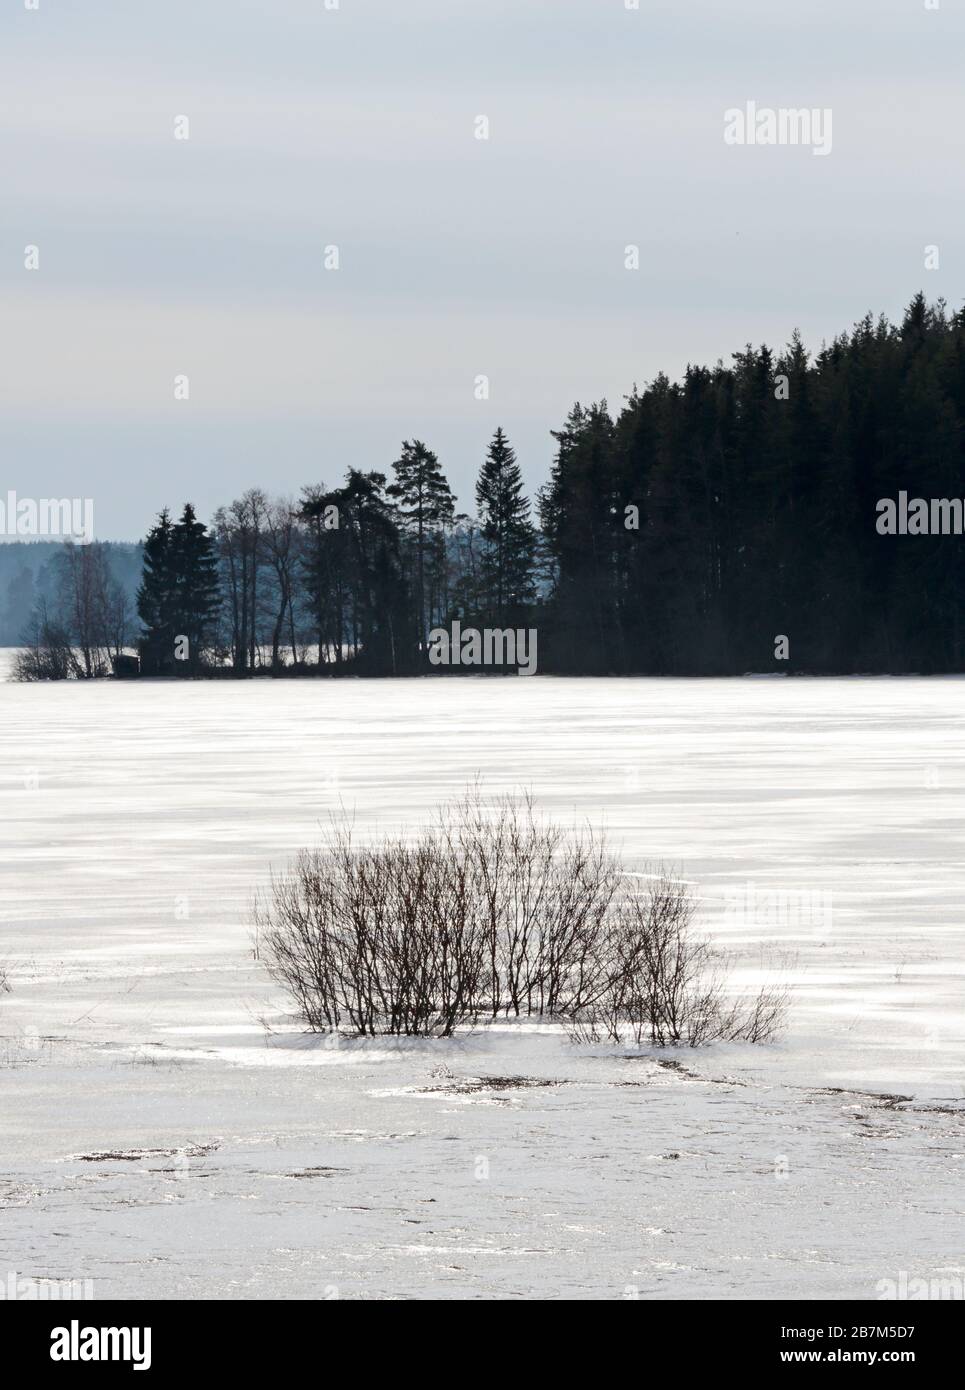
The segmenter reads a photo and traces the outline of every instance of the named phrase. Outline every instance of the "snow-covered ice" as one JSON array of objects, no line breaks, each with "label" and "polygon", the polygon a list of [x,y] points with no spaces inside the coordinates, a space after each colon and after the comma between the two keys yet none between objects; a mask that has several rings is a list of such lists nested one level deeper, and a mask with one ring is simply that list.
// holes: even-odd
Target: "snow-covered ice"
[{"label": "snow-covered ice", "polygon": [[[965,1279],[965,956],[962,792],[965,788],[965,683],[961,680],[478,680],[146,682],[0,687],[3,822],[0,952],[14,988],[0,1003],[0,1269],[39,1279],[93,1279],[97,1296],[232,1297],[875,1297],[876,1284],[901,1272]],[[695,885],[705,928],[729,950],[739,980],[782,979],[794,986],[788,1029],[780,1044],[633,1055],[577,1048],[552,1026],[493,1026],[448,1042],[332,1042],[300,1033],[251,951],[248,910],[253,890],[341,806],[364,834],[415,826],[479,774],[490,792],[527,787],[553,816],[605,825],[632,871],[668,861]],[[775,891],[820,911],[773,911]]]}]

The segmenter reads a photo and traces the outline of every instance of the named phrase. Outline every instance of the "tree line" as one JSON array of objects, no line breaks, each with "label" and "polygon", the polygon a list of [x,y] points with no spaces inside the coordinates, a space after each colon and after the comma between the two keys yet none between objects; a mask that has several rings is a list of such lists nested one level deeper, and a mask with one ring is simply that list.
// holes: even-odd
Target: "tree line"
[{"label": "tree line", "polygon": [[945,499],[965,494],[965,309],[954,313],[918,294],[897,324],[870,315],[810,356],[796,333],[782,352],[748,346],[714,367],[690,366],[677,383],[661,374],[612,413],[605,401],[575,405],[558,431],[551,475],[531,504],[511,442],[497,429],[478,473],[474,515],[461,514],[438,457],[422,440],[405,440],[390,473],[350,469],[340,487],[310,486],[298,498],[274,499],[256,487],[217,511],[206,527],[188,504],[176,521],[164,510],[145,539],[136,624],[124,626],[95,558],[71,560],[62,611],[36,617],[28,648],[35,662],[43,646],[42,617],[69,646],[85,634],[71,674],[99,674],[104,660],[136,639],[145,674],[411,674],[426,671],[429,633],[456,620],[482,628],[533,627],[539,631],[540,670],[592,674],[731,674],[764,670],[842,672],[961,671],[965,657],[963,537],[955,534],[882,535],[876,525],[878,502],[899,494]]},{"label": "tree line", "polygon": [[809,358],[797,333],[783,352],[747,347],[726,367],[689,367],[680,383],[660,375],[613,418],[604,404],[574,407],[560,432],[552,476],[541,496],[543,538],[553,567],[540,658],[564,671],[726,674],[773,669],[839,673],[961,671],[965,662],[965,538],[954,535],[881,535],[876,504],[903,491],[922,498],[963,497],[965,484],[965,310],[951,314],[918,294],[898,325],[868,316]]},{"label": "tree line", "polygon": [[390,474],[350,469],[340,487],[308,486],[298,499],[276,499],[255,488],[216,512],[209,529],[199,522],[189,504],[176,522],[163,511],[144,544],[144,576],[138,595],[143,670],[150,674],[194,674],[211,668],[240,675],[313,671],[400,675],[425,670],[428,636],[433,627],[461,615],[486,626],[513,625],[531,616],[536,600],[538,538],[514,450],[500,428],[492,439],[476,483],[476,518],[457,513],[454,495],[435,453],[419,440],[404,441]]}]

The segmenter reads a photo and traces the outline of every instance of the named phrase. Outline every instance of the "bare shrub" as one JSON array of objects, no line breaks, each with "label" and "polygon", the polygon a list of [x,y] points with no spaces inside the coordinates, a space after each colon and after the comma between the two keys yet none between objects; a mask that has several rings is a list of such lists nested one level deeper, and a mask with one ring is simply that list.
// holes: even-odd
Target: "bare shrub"
[{"label": "bare shrub", "polygon": [[764,1042],[773,1038],[783,1026],[787,1003],[784,992],[766,989],[750,1000],[729,1000],[719,958],[708,941],[692,933],[695,904],[685,884],[663,870],[650,877],[641,891],[621,896],[606,942],[607,978],[598,996],[574,1016],[574,1035],[585,1040],[633,1041],[661,1046],[685,1043],[694,1046],[716,1040]]},{"label": "bare shrub", "polygon": [[64,625],[49,615],[45,603],[41,601],[22,637],[25,646],[17,653],[14,668],[14,679],[20,681],[64,680],[78,674],[78,667],[68,631]]},{"label": "bare shrub", "polygon": [[478,1014],[486,942],[475,904],[468,890],[466,867],[455,859],[445,843],[428,836],[413,847],[395,840],[376,848],[356,848],[349,832],[335,832],[325,850],[301,853],[284,877],[273,880],[267,901],[256,907],[259,955],[264,956],[271,974],[287,987],[306,1022],[315,1030],[349,1027],[358,1034],[450,1035],[456,1026]]},{"label": "bare shrub", "polygon": [[729,1040],[758,1044],[772,1041],[783,1032],[786,1025],[789,1000],[788,991],[783,988],[761,988],[757,994],[739,1006],[739,1013],[730,1031],[723,1035]]},{"label": "bare shrub", "polygon": [[372,847],[355,844],[351,832],[335,827],[321,850],[301,852],[256,905],[257,953],[291,996],[301,1016],[313,1030],[349,1028],[360,1035],[450,1036],[457,1026],[486,1016],[547,1017],[566,1019],[574,1037],[670,1044],[725,1038],[765,1041],[781,1022],[782,1000],[764,992],[753,1004],[728,1003],[711,946],[690,932],[694,904],[681,883],[661,873],[635,891],[601,836],[589,828],[568,834],[539,815],[530,797],[487,801],[473,791],[410,844],[396,838]]},{"label": "bare shrub", "polygon": [[539,815],[530,796],[487,802],[474,792],[464,799],[449,822],[443,819],[438,832],[452,852],[467,868],[469,886],[482,911],[486,939],[489,1011],[494,1018],[501,1010],[517,1017],[539,1015],[562,1016],[574,1013],[599,992],[604,970],[601,946],[620,881],[619,868],[607,850],[605,840],[588,828],[568,835]]}]

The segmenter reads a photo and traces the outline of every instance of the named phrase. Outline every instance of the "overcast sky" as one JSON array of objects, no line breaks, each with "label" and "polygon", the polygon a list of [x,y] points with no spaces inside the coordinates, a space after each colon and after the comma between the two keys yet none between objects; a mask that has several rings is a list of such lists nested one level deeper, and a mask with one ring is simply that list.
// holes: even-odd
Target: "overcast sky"
[{"label": "overcast sky", "polygon": [[[574,401],[607,397],[615,409],[635,382],[729,355],[747,341],[783,344],[797,325],[812,348],[871,309],[895,315],[919,287],[959,308],[965,296],[964,0],[785,0],[626,0],[342,0],[334,11],[319,0],[41,0],[35,12],[8,0],[0,12],[0,494],[93,497],[99,538],[137,538],[160,506],[193,500],[203,517],[250,485],[292,494],[311,481],[335,485],[348,466],[389,471],[402,437],[421,436],[436,450],[464,505],[495,425],[507,429],[533,490],[547,476],[556,428]],[[834,146],[826,159],[807,148],[726,146],[723,112],[752,100],[760,107],[831,108]],[[626,245],[640,246],[640,270],[624,269]],[[175,401],[175,376],[188,375],[191,399]],[[923,269],[927,245],[940,247],[940,270]],[[24,247],[39,246],[39,270],[25,270]],[[188,116],[191,139],[175,140],[175,117]],[[328,245],[339,246],[340,269],[324,269]],[[478,115],[490,120],[489,141],[474,138]],[[490,399],[476,400],[477,376],[490,378]]]}]

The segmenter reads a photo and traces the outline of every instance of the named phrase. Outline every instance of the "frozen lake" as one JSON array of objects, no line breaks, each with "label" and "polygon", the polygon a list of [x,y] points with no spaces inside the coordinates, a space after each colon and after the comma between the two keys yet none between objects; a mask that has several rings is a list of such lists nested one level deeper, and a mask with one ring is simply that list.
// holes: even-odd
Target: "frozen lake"
[{"label": "frozen lake", "polygon": [[[14,990],[0,1002],[0,1268],[37,1278],[93,1278],[98,1295],[263,1297],[586,1296],[874,1297],[876,1280],[965,1267],[960,1191],[965,1154],[965,821],[965,682],[961,680],[575,680],[545,678],[0,686],[4,824],[0,950]],[[285,1004],[251,956],[247,909],[254,889],[342,805],[363,833],[414,826],[479,774],[489,792],[528,788],[554,817],[605,824],[631,870],[669,861],[695,886],[705,928],[731,951],[741,979],[781,978],[794,986],[788,1031],[778,1046],[687,1051],[679,1072],[654,1059],[585,1054],[552,1029],[490,1029],[448,1044],[327,1046],[286,1027]],[[491,1079],[515,1076],[551,1085],[511,1086]]]}]

